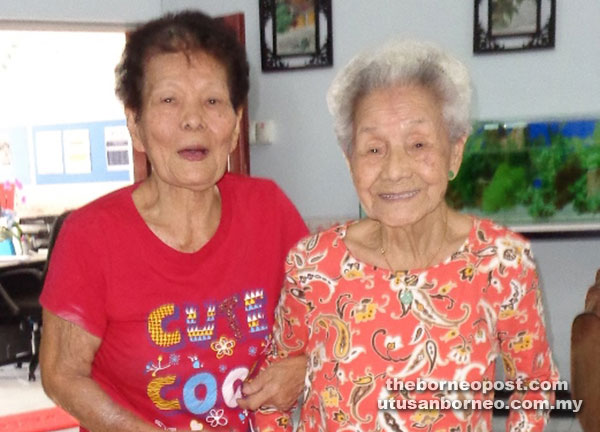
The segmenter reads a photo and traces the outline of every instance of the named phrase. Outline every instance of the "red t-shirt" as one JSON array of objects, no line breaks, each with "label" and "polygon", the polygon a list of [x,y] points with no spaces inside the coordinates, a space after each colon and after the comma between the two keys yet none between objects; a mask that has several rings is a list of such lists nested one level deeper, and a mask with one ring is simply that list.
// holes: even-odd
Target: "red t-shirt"
[{"label": "red t-shirt", "polygon": [[140,216],[132,200],[135,185],[114,192],[72,213],[64,223],[52,255],[50,268],[40,301],[44,308],[103,339],[93,362],[92,377],[118,403],[163,429],[173,428],[199,430],[201,426],[227,426],[235,430],[248,430],[247,413],[237,407],[241,383],[266,350],[273,321],[273,313],[283,281],[284,260],[287,252],[308,231],[295,207],[278,187],[271,181],[226,174],[218,184],[222,199],[222,213],[217,232],[202,249],[194,253],[182,253],[171,248],[154,235]]}]

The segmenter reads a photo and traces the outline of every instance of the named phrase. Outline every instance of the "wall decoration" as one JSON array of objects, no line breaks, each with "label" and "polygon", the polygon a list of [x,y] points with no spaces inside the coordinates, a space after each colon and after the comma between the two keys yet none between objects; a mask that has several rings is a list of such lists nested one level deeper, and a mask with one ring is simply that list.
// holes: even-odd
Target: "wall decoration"
[{"label": "wall decoration", "polygon": [[261,56],[262,70],[266,72],[333,66],[331,0],[259,0],[259,6],[261,33]]},{"label": "wall decoration", "polygon": [[489,218],[522,232],[585,231],[600,229],[600,119],[580,119],[542,122],[478,122],[466,145],[461,168],[456,178],[448,184],[447,201],[451,207],[476,215]]},{"label": "wall decoration", "polygon": [[106,158],[106,166],[108,171],[125,170],[129,170],[133,168],[131,163],[132,157],[132,145],[130,135],[126,125],[114,125],[104,127],[104,142]]},{"label": "wall decoration", "polygon": [[62,130],[42,130],[36,132],[35,135],[36,167],[38,175],[53,174],[62,174],[64,171],[63,150],[62,141]]},{"label": "wall decoration", "polygon": [[63,139],[64,165],[66,174],[87,174],[92,172],[91,165],[91,150],[89,129],[81,128],[83,129],[70,129],[62,131]]},{"label": "wall decoration", "polygon": [[[110,154],[112,150],[122,150],[123,135],[126,130],[125,120],[110,120],[84,123],[70,123],[46,125],[36,125],[31,127],[35,160],[35,176],[30,182],[36,185],[111,182],[128,182],[133,180],[131,158],[122,159],[122,155]],[[26,149],[29,147],[27,133],[22,142],[16,144]],[[114,162],[128,162],[126,167],[120,166],[118,170],[108,159]],[[120,135],[106,134],[111,131],[120,130]],[[23,158],[30,158],[26,153]]]},{"label": "wall decoration", "polygon": [[556,0],[474,0],[474,35],[473,48],[474,54],[534,49],[554,48],[555,42],[555,27],[556,19],[555,14]]}]

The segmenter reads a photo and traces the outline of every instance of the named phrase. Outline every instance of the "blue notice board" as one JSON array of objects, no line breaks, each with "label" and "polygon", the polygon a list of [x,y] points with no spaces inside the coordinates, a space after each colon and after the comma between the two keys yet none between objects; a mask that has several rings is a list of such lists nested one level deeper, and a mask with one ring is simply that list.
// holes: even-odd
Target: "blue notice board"
[{"label": "blue notice board", "polygon": [[[32,127],[32,135],[34,154],[28,159],[36,166],[35,173],[36,184],[50,184],[96,182],[125,181],[131,181],[130,169],[110,169],[107,160],[107,147],[105,133],[106,127],[125,126],[125,120],[115,120],[111,121],[36,126]],[[65,147],[56,145],[52,140],[41,140],[42,136],[53,136],[62,141],[62,137],[69,133],[69,131],[86,131],[89,136],[89,172],[68,172],[65,157]],[[57,161],[55,165],[56,169],[51,173],[47,173],[40,165],[40,157],[49,156]],[[54,150],[62,151],[62,169],[60,169],[60,155]],[[132,163],[130,154],[128,163]],[[44,149],[40,146],[50,146]]]}]

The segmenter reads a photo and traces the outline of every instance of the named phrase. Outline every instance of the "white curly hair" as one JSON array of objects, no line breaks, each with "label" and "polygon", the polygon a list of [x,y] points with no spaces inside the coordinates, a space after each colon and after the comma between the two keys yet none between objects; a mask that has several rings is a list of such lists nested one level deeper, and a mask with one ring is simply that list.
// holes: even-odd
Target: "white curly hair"
[{"label": "white curly hair", "polygon": [[377,49],[364,51],[353,58],[336,76],[330,86],[327,95],[327,102],[330,112],[334,118],[334,124],[338,142],[347,158],[351,154],[353,145],[353,125],[356,103],[365,95],[376,89],[408,85],[419,85],[432,91],[442,105],[442,113],[451,143],[470,133],[471,129],[471,78],[466,66],[457,59],[434,44],[396,38]]}]

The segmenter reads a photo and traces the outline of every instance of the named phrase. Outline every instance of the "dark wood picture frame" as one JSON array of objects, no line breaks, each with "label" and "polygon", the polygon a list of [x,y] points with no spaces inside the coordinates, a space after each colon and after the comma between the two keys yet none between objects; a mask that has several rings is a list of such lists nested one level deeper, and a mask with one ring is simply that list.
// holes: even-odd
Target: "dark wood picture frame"
[{"label": "dark wood picture frame", "polygon": [[333,66],[332,21],[331,0],[259,0],[261,51],[261,57],[262,71],[267,72],[327,67]]},{"label": "dark wood picture frame", "polygon": [[474,0],[474,29],[473,52],[477,54],[537,49],[545,49],[554,48],[555,44],[556,9],[556,0]]}]

